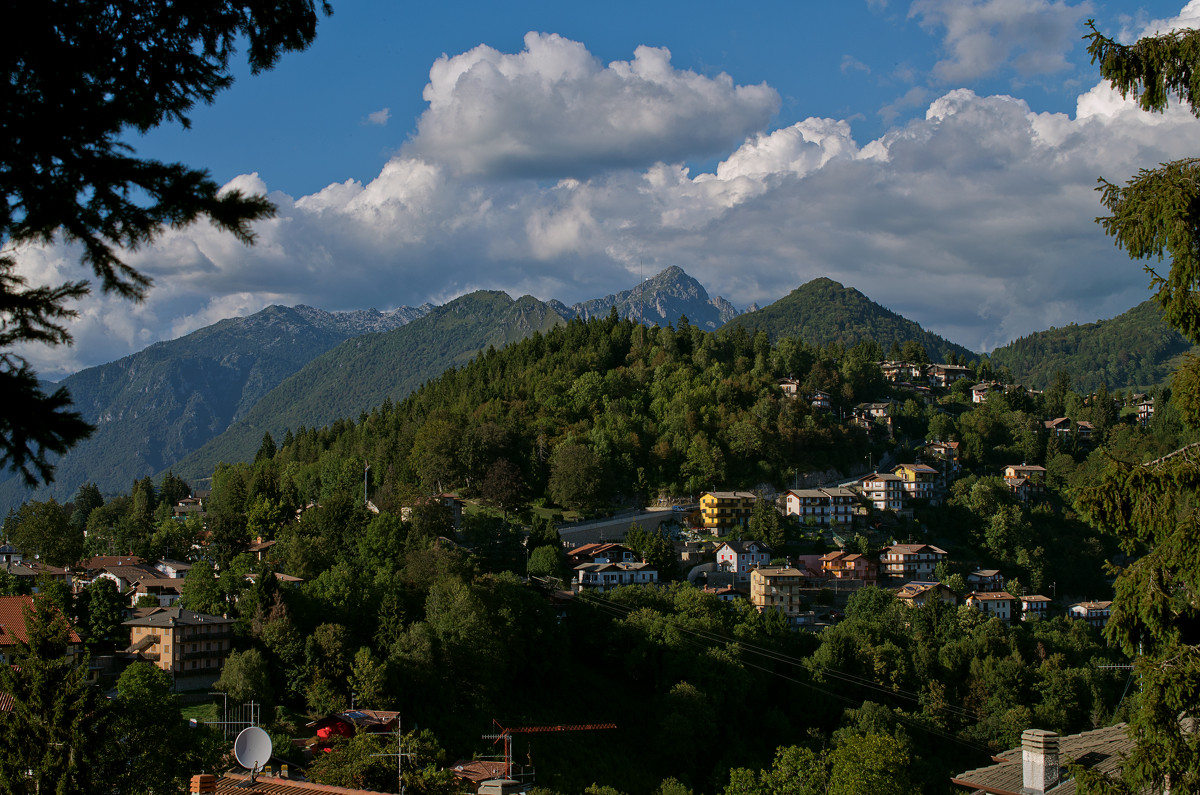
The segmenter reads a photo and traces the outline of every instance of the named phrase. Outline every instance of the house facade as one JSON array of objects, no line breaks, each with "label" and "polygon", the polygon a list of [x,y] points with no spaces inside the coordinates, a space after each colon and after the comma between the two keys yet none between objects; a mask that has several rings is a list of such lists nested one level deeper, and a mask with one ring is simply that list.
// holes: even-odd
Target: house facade
[{"label": "house facade", "polygon": [[782,612],[793,622],[797,619],[801,611],[801,592],[805,585],[805,575],[799,570],[791,567],[779,566],[767,566],[755,569],[750,574],[750,601],[759,611],[774,610]]},{"label": "house facade", "polygon": [[884,549],[880,558],[881,575],[894,579],[925,581],[934,580],[934,571],[938,563],[946,559],[946,552],[935,546],[928,544],[896,544]]},{"label": "house facade", "polygon": [[842,525],[849,525],[853,520],[853,510],[856,494],[850,489],[838,488],[799,489],[789,490],[785,495],[785,514],[797,516],[802,525],[811,519],[814,523],[824,526],[828,526],[835,522]]},{"label": "house facade", "polygon": [[144,616],[123,622],[131,631],[131,644],[127,651],[175,676],[218,676],[231,649],[233,618],[202,614],[180,608],[156,608]]},{"label": "house facade", "polygon": [[1014,608],[1017,603],[1012,595],[1003,591],[996,592],[973,592],[966,599],[966,604],[980,611],[987,618],[997,618],[1006,623],[1012,623],[1016,612]]},{"label": "house facade", "polygon": [[912,607],[920,607],[937,600],[952,605],[957,604],[957,596],[946,586],[936,581],[913,581],[905,584],[899,588],[896,595],[898,600]]},{"label": "house facade", "polygon": [[1110,614],[1112,601],[1088,601],[1070,605],[1068,609],[1068,615],[1072,618],[1084,620],[1097,629],[1101,629],[1107,624]]},{"label": "house facade", "polygon": [[757,541],[738,542],[734,541],[728,541],[720,545],[716,552],[716,562],[720,570],[733,573],[735,582],[745,582],[749,580],[752,571],[759,567],[767,565],[770,559],[772,550],[766,545]]},{"label": "house facade", "polygon": [[593,590],[605,592],[624,585],[638,585],[653,584],[657,582],[657,570],[647,563],[641,562],[632,563],[610,562],[582,564],[576,567],[575,591]]},{"label": "house facade", "polygon": [[998,569],[981,569],[970,573],[966,578],[967,585],[973,592],[998,592],[1004,590],[1005,579]]},{"label": "house facade", "polygon": [[867,584],[873,584],[878,578],[878,563],[860,554],[839,550],[827,554],[820,559],[822,576],[833,579],[851,579],[862,580]]},{"label": "house facade", "polygon": [[735,527],[747,525],[757,498],[753,493],[734,491],[714,491],[704,493],[700,499],[702,524],[705,529],[719,537],[726,534]]},{"label": "house facade", "polygon": [[857,482],[858,489],[866,500],[877,510],[882,511],[887,510],[898,512],[902,510],[904,490],[904,478],[891,473],[881,473],[875,472],[861,478]]},{"label": "house facade", "polygon": [[940,474],[938,470],[925,464],[915,463],[911,464],[900,464],[894,470],[894,474],[902,479],[901,488],[909,499],[925,499],[936,505],[938,493],[937,485]]},{"label": "house facade", "polygon": [[1051,600],[1047,597],[1040,595],[1027,595],[1020,598],[1022,613],[1022,620],[1027,620],[1033,617],[1044,618],[1048,617]]}]

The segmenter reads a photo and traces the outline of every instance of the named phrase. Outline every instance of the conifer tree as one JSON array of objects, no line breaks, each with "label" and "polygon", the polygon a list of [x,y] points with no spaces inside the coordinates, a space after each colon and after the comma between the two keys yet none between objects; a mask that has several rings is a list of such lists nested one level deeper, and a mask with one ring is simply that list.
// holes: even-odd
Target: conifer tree
[{"label": "conifer tree", "polygon": [[0,390],[5,397],[0,414],[0,466],[20,472],[28,485],[53,479],[50,454],[62,454],[92,429],[74,410],[65,388],[46,394],[29,364],[13,348],[22,343],[70,344],[66,321],[77,313],[70,304],[91,291],[87,279],[33,287],[16,271],[15,247],[24,244],[48,244],[58,239],[81,244],[81,262],[107,292],[140,301],[152,280],[123,261],[124,252],[150,243],[165,226],[184,226],[203,217],[247,243],[253,240],[252,222],[273,215],[274,207],[265,197],[222,188],[202,169],[136,157],[128,142],[131,132],[145,133],[168,121],[189,125],[188,114],[197,102],[209,103],[234,81],[230,63],[239,43],[245,43],[252,72],[270,69],[284,52],[305,49],[314,39],[317,16],[314,0],[286,0],[270,3],[225,0],[197,5],[157,0],[48,0],[7,8],[6,25],[22,33],[6,43],[0,81],[5,86],[0,118],[5,144],[0,154]]},{"label": "conifer tree", "polygon": [[50,793],[70,795],[104,791],[101,761],[109,719],[107,705],[99,691],[87,683],[87,660],[68,657],[71,638],[70,624],[61,612],[39,598],[25,612],[27,641],[17,643],[14,666],[0,666],[0,691],[13,695],[13,710],[0,720],[0,791],[8,793]]},{"label": "conifer tree", "polygon": [[[1189,446],[1148,463],[1112,461],[1099,484],[1083,491],[1076,502],[1092,524],[1115,534],[1133,562],[1120,569],[1106,636],[1133,658],[1142,689],[1130,725],[1137,745],[1124,767],[1124,781],[1131,791],[1169,789],[1173,792],[1200,792],[1200,703],[1195,696],[1200,689],[1200,530],[1197,496],[1200,491],[1200,448]],[[1135,259],[1169,260],[1167,272],[1146,265],[1166,319],[1194,342],[1200,341],[1200,246],[1200,158],[1187,158],[1143,170],[1123,186],[1100,179],[1101,201],[1111,214],[1099,220],[1106,232]],[[1147,112],[1164,112],[1173,99],[1186,105],[1200,117],[1200,31],[1184,30],[1146,38],[1126,47],[1099,33],[1090,22],[1089,51],[1104,77],[1123,95],[1132,95]],[[1184,418],[1194,427],[1200,423],[1200,361],[1189,356],[1173,384]]]}]

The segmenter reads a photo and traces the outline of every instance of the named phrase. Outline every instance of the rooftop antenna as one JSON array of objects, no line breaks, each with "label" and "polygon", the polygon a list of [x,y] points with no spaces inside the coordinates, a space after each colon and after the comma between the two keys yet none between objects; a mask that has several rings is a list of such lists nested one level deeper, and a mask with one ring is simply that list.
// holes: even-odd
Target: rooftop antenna
[{"label": "rooftop antenna", "polygon": [[266,731],[259,727],[251,726],[241,731],[234,742],[234,755],[239,764],[250,770],[250,779],[237,786],[248,788],[255,783],[257,773],[261,771],[269,760],[273,750],[271,738]]}]

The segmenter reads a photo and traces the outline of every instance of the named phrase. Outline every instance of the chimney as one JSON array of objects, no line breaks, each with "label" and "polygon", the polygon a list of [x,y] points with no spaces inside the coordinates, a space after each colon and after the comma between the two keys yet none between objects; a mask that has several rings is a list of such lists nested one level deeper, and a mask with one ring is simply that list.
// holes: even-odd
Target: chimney
[{"label": "chimney", "polygon": [[192,795],[206,795],[216,792],[216,776],[209,774],[201,774],[191,776],[189,792]]},{"label": "chimney", "polygon": [[1059,736],[1054,732],[1030,728],[1022,733],[1023,786],[1021,792],[1030,795],[1042,795],[1058,785],[1059,781]]}]

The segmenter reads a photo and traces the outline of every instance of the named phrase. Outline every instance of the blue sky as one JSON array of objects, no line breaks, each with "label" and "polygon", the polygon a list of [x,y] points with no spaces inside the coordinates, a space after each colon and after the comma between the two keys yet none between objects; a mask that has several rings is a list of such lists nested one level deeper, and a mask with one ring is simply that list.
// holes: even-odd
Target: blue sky
[{"label": "blue sky", "polygon": [[[219,182],[268,193],[279,207],[279,217],[258,227],[259,245],[249,249],[201,224],[169,232],[128,260],[157,279],[149,300],[136,306],[98,296],[81,303],[74,347],[25,351],[45,376],[58,376],[272,303],[305,303],[331,310],[439,303],[482,287],[572,302],[629,288],[639,277],[676,264],[739,306],[769,303],[810,279],[827,275],[969,347],[982,351],[1047,326],[1109,318],[1147,297],[1145,276],[1096,227],[1095,177],[1121,179],[1159,160],[1194,154],[1200,125],[1182,110],[1149,118],[1101,87],[1081,40],[1087,18],[1127,41],[1151,29],[1200,24],[1200,5],[1035,0],[883,0],[832,2],[574,4],[543,2],[406,4],[346,0],[320,23],[316,44],[260,76],[239,73],[235,86],[192,114],[192,129],[164,128],[133,142],[142,155],[207,167]],[[21,256],[23,271],[40,282],[79,277],[76,251],[55,245]]]}]

